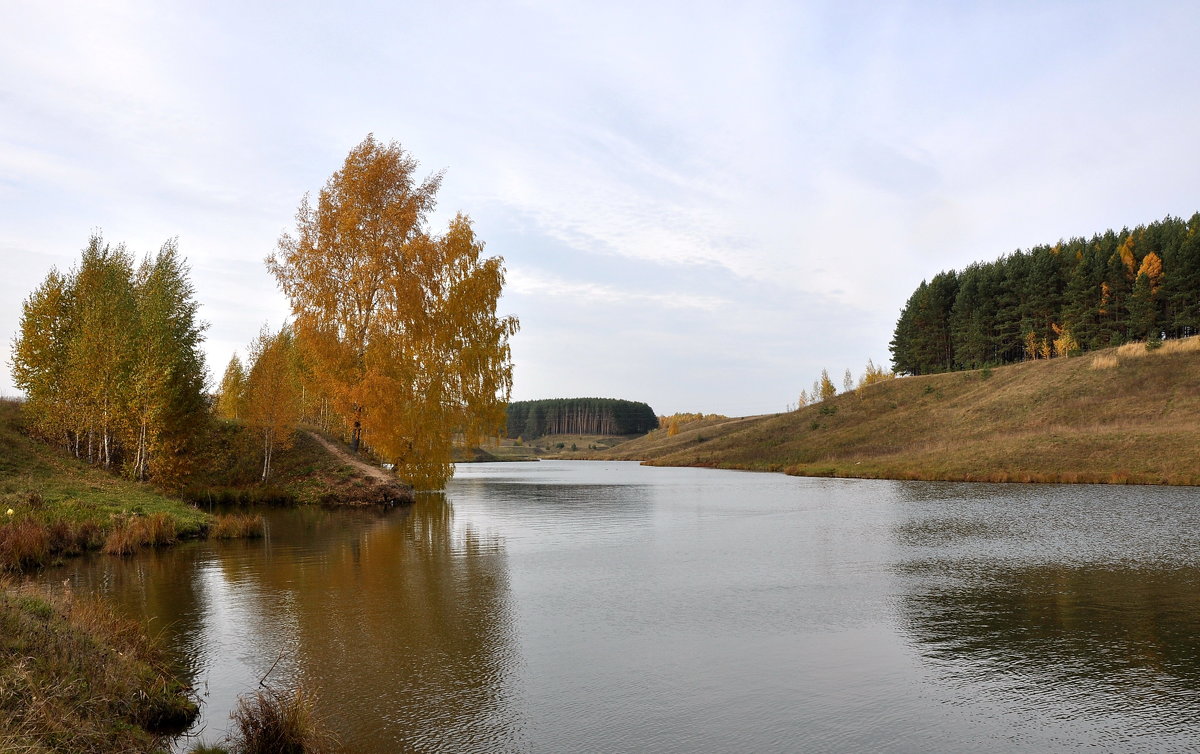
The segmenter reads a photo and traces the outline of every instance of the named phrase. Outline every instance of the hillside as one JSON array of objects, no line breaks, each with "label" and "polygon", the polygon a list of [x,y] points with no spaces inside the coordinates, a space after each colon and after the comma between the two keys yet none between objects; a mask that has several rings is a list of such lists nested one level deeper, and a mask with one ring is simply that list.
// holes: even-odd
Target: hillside
[{"label": "hillside", "polygon": [[[413,502],[413,490],[378,469],[338,452],[337,444],[308,432],[298,432],[293,447],[280,452],[269,486],[257,483],[261,457],[245,431],[229,422],[213,430],[198,459],[199,467],[217,470],[198,474],[180,496],[193,503],[278,502],[336,505],[363,505]],[[65,517],[71,521],[91,522],[106,531],[116,515],[165,513],[173,518],[180,536],[200,535],[208,525],[209,518],[204,512],[147,484],[133,482],[83,462],[56,448],[29,437],[23,430],[20,403],[0,400],[0,513],[12,508],[17,518],[27,512],[49,520]]]},{"label": "hillside", "polygon": [[412,503],[415,499],[412,488],[372,462],[365,454],[353,455],[344,443],[311,430],[297,430],[290,446],[277,451],[272,463],[272,470],[267,485],[260,482],[262,452],[255,435],[242,424],[219,420],[211,430],[198,462],[200,469],[182,493],[184,498],[197,504],[257,504],[261,503],[308,504],[332,506],[387,505]]},{"label": "hillside", "polygon": [[111,528],[114,518],[131,513],[147,515],[162,513],[172,517],[180,536],[198,535],[208,525],[208,515],[162,494],[148,485],[131,482],[77,460],[58,449],[32,439],[21,430],[20,403],[0,400],[0,512],[14,511],[8,519],[19,519],[26,515],[48,520],[63,518],[78,524],[88,523],[103,531]]},{"label": "hillside", "polygon": [[937,480],[1200,484],[1200,471],[1193,461],[1200,439],[1200,337],[1171,341],[1150,352],[1140,342],[1072,358],[1030,361],[1005,367],[889,380],[866,388],[860,397],[853,392],[785,414],[683,424],[674,438],[661,429],[595,457],[643,460],[654,465],[692,465],[785,472],[798,475]]}]

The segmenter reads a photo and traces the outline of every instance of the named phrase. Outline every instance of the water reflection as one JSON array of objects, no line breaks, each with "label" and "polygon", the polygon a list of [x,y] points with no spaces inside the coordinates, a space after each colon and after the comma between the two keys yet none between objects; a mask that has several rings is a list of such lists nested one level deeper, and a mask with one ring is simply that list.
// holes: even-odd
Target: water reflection
[{"label": "water reflection", "polygon": [[201,726],[205,740],[218,740],[234,698],[269,672],[272,681],[302,680],[327,699],[337,731],[351,750],[366,752],[455,748],[485,749],[520,744],[518,719],[506,689],[515,663],[505,550],[499,536],[455,519],[453,508],[443,496],[424,496],[415,506],[390,513],[307,510],[270,512],[267,538],[261,542],[194,543],[128,561],[106,558],[74,561],[68,571],[78,588],[108,593],[129,613],[154,622],[155,616],[172,616],[163,630],[207,699]]},{"label": "water reflection", "polygon": [[1002,487],[991,485],[960,485],[902,495],[904,516],[892,526],[893,539],[899,548],[893,570],[899,585],[896,601],[900,627],[938,680],[945,704],[984,705],[981,727],[1021,731],[1015,740],[1036,741],[1055,749],[1083,744],[1116,750],[1186,750],[1193,744],[1195,714],[1200,713],[1200,567],[1193,533],[1200,517],[1190,490],[1150,489],[1116,491],[1084,487]]},{"label": "water reflection", "polygon": [[1095,688],[1136,684],[1156,687],[1171,686],[1200,703],[1200,571],[1193,569],[1039,567],[1010,569],[992,568],[961,576],[964,583],[956,587],[906,596],[901,605],[907,625],[926,656],[965,676],[987,677],[998,672],[1038,676],[1046,684],[1087,682]]},{"label": "water reflection", "polygon": [[427,496],[409,511],[272,512],[266,542],[194,543],[126,561],[109,558],[73,561],[68,568],[79,587],[107,592],[127,610],[166,632],[207,697],[208,740],[224,726],[231,701],[265,675],[320,686],[330,714],[353,751],[933,751],[1190,750],[1200,732],[1200,509],[1193,489],[938,484],[820,479],[694,469],[657,469],[628,464],[545,462],[466,467],[450,486],[449,498]]}]

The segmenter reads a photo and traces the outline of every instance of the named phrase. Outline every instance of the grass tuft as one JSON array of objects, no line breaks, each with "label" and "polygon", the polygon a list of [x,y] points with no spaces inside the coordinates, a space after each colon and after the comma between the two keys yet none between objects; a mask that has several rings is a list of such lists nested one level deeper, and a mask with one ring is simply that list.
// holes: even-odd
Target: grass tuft
[{"label": "grass tuft", "polygon": [[214,522],[208,532],[208,538],[213,539],[258,538],[265,536],[265,522],[262,514],[228,514],[214,516]]},{"label": "grass tuft", "polygon": [[51,550],[51,534],[46,525],[30,518],[24,518],[0,526],[0,569],[11,571],[19,571],[38,567],[48,560]]},{"label": "grass tuft", "polygon": [[155,513],[148,516],[133,515],[119,518],[105,540],[101,551],[107,554],[122,556],[131,555],[144,546],[162,546],[172,544],[177,540],[177,531],[174,519],[165,513]]},{"label": "grass tuft", "polygon": [[301,687],[289,690],[267,689],[239,698],[238,706],[231,715],[234,725],[231,735],[232,750],[242,754],[321,754],[338,750],[338,742],[314,714],[315,698]]}]

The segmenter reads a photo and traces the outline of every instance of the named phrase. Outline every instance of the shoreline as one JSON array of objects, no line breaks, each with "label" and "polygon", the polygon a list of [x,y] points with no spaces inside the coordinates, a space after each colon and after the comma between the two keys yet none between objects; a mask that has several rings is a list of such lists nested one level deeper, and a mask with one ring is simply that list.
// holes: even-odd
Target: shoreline
[{"label": "shoreline", "polygon": [[961,474],[913,471],[888,471],[878,472],[849,470],[842,467],[823,467],[807,468],[743,465],[723,463],[660,463],[650,459],[612,459],[596,458],[580,460],[635,460],[643,465],[668,468],[706,468],[783,474],[796,477],[904,481],[998,484],[1035,484],[1139,486],[1200,487],[1200,476],[1192,475],[1166,478],[1127,473],[1075,472],[998,471]]}]

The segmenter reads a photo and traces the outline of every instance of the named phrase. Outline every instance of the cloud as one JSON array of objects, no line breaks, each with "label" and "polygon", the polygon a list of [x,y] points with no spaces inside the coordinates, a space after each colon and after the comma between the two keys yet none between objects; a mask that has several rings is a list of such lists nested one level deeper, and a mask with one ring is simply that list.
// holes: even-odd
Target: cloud
[{"label": "cloud", "polygon": [[518,268],[508,270],[505,295],[525,296],[543,299],[552,298],[592,304],[643,304],[666,309],[694,309],[713,311],[729,306],[731,302],[716,296],[672,291],[650,292],[583,281],[570,281],[551,275],[536,271]]},{"label": "cloud", "polygon": [[[522,318],[518,390],[547,391],[579,378],[594,392],[653,391],[664,408],[731,411],[787,404],[820,368],[885,361],[896,313],[920,279],[1018,248],[1198,210],[1200,101],[1188,96],[1199,60],[1200,9],[1191,6],[1051,3],[1011,5],[790,3],[539,3],[374,7],[299,3],[290,13],[219,0],[191,7],[142,4],[17,5],[7,10],[0,38],[0,252],[6,265],[0,341],[12,338],[21,300],[53,264],[68,268],[93,228],[141,253],[176,235],[190,261],[210,331],[210,361],[218,367],[268,319],[276,325],[288,310],[260,262],[292,220],[301,193],[317,190],[366,132],[401,141],[430,170],[448,168],[437,221],[462,208],[511,270],[505,304]],[[673,386],[647,365],[671,371]]]}]

